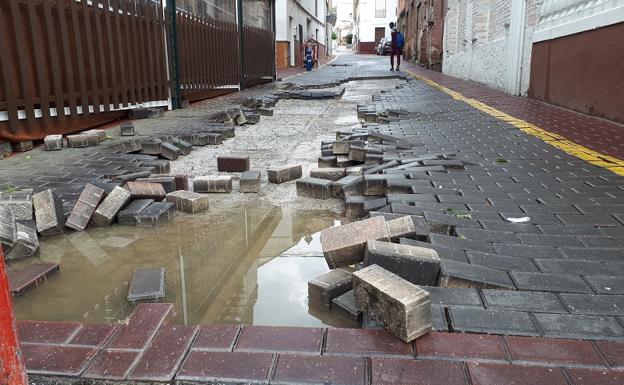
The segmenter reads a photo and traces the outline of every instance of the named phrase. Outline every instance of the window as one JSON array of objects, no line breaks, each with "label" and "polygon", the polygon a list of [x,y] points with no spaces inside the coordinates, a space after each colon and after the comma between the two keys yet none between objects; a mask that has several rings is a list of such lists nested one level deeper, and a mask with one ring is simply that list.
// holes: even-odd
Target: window
[{"label": "window", "polygon": [[375,0],[375,17],[378,18],[385,18],[386,16],[386,0]]}]

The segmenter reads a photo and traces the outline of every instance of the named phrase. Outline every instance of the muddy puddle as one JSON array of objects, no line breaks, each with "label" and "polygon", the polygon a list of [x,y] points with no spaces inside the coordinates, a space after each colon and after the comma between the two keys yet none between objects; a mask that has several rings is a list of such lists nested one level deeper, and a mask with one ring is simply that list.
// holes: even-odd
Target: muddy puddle
[{"label": "muddy puddle", "polygon": [[[177,324],[235,324],[358,327],[354,321],[315,306],[308,307],[307,281],[329,270],[320,251],[319,231],[337,224],[336,214],[328,211],[317,211],[282,208],[258,201],[223,208],[199,215],[180,215],[170,223],[155,228],[140,228],[117,226],[97,228],[42,240],[40,260],[61,264],[61,272],[42,285],[13,300],[18,319],[76,321],[97,323],[121,321],[132,312],[134,306],[125,300],[134,268],[164,267],[166,271],[166,298],[161,301],[175,304]],[[9,267],[16,268],[39,260],[32,259]]]}]

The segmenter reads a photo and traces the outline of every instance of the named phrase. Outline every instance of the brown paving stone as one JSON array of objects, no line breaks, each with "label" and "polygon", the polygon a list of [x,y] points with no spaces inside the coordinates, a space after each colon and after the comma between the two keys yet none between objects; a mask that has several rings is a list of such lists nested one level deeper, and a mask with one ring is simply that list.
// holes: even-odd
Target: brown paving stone
[{"label": "brown paving stone", "polygon": [[380,329],[340,329],[328,328],[324,355],[334,355],[379,356],[392,356],[413,357],[413,351],[412,344],[406,343],[384,330]]},{"label": "brown paving stone", "polygon": [[270,370],[274,358],[272,353],[228,352],[191,351],[185,359],[183,364],[176,376],[176,381],[193,381],[207,383],[241,383],[268,384]]},{"label": "brown paving stone", "polygon": [[142,352],[138,351],[103,351],[97,358],[84,374],[83,377],[88,378],[117,379],[125,379],[128,373],[135,363]]},{"label": "brown paving stone", "polygon": [[371,368],[372,376],[371,381],[372,385],[468,385],[468,381],[460,363],[444,361],[422,361],[402,359],[371,358]]},{"label": "brown paving stone", "polygon": [[323,337],[323,329],[319,328],[289,327],[253,326],[246,326],[243,329],[234,349],[236,351],[260,351],[283,352],[308,353],[320,353]]},{"label": "brown paving stone", "polygon": [[142,349],[146,347],[164,321],[173,311],[173,305],[162,303],[143,303],[138,305],[129,318],[127,324],[121,326],[119,331],[107,346],[110,349]]},{"label": "brown paving stone", "polygon": [[171,381],[175,373],[182,361],[198,329],[196,326],[162,326],[150,345],[145,351],[137,364],[128,377],[128,379],[146,381]]},{"label": "brown paving stone", "polygon": [[18,332],[21,343],[36,343],[41,344],[45,343],[56,344],[62,344],[69,340],[81,326],[79,323],[71,322],[34,321],[18,321]]},{"label": "brown paving stone", "polygon": [[327,357],[303,355],[280,355],[277,364],[271,384],[293,385],[304,384],[314,385],[319,384],[344,385],[366,385],[366,362],[365,358],[347,357]]},{"label": "brown paving stone", "polygon": [[100,324],[84,324],[82,328],[76,334],[69,343],[71,345],[81,345],[101,347],[114,335],[118,328],[116,325]]},{"label": "brown paving stone", "polygon": [[19,270],[9,271],[8,273],[8,277],[10,285],[10,290],[13,295],[19,295],[34,287],[44,282],[49,275],[59,272],[59,265],[54,263],[33,263]]},{"label": "brown paving stone", "polygon": [[239,331],[240,327],[232,325],[215,325],[213,326],[202,326],[199,331],[192,345],[192,349],[203,350],[226,351],[231,351]]},{"label": "brown paving stone", "polygon": [[509,336],[505,338],[513,363],[527,363],[545,365],[593,365],[604,366],[604,363],[590,342],[586,341],[581,341],[558,339],[551,339],[535,337],[529,337]]},{"label": "brown paving stone", "polygon": [[441,359],[448,359],[470,361],[490,360],[499,361],[506,361],[505,353],[501,342],[500,337],[492,335],[469,334],[449,333],[429,333],[415,341],[416,347],[416,354],[418,358],[423,357]]},{"label": "brown paving stone", "polygon": [[609,370],[591,369],[566,369],[573,385],[620,385],[624,384],[624,372],[622,371]]},{"label": "brown paving stone", "polygon": [[594,343],[602,353],[605,358],[607,362],[611,367],[615,367],[620,368],[624,367],[624,342],[610,341],[599,341]]},{"label": "brown paving stone", "polygon": [[31,374],[54,374],[66,376],[76,376],[83,372],[86,367],[98,350],[94,348],[69,346],[26,344],[22,344],[22,353],[27,371]]},{"label": "brown paving stone", "polygon": [[558,368],[535,367],[518,365],[482,363],[467,363],[469,372],[473,385],[567,385],[566,381],[560,369]]}]

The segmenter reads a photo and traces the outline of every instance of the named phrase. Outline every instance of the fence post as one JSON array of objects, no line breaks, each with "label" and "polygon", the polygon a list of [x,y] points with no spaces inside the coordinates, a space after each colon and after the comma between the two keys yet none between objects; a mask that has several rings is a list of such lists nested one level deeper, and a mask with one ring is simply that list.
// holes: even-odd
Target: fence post
[{"label": "fence post", "polygon": [[246,72],[245,53],[244,36],[244,32],[243,25],[244,27],[243,18],[243,0],[237,0],[237,16],[238,20],[239,40],[239,47],[240,69],[240,90],[244,90],[246,86]]},{"label": "fence post", "polygon": [[2,247],[0,247],[0,371],[0,384],[15,385],[27,385],[27,378],[21,355],[18,339],[17,328],[14,316],[11,297],[8,280],[6,272]]},{"label": "fence post", "polygon": [[179,74],[179,55],[177,41],[177,29],[176,0],[167,0],[170,19],[169,28],[170,28],[169,32],[171,63],[171,79],[173,83],[172,102],[172,108],[175,109],[179,108],[181,104],[181,92]]},{"label": "fence post", "polygon": [[271,6],[271,17],[273,37],[272,41],[273,43],[273,81],[277,81],[276,54],[276,12],[275,8],[276,0],[274,0],[270,2]]}]

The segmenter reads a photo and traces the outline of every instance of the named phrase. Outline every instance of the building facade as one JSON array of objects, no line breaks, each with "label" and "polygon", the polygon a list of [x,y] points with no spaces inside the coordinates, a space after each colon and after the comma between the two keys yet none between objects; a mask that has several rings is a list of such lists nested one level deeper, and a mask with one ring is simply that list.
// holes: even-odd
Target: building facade
[{"label": "building facade", "polygon": [[277,68],[284,68],[292,66],[300,66],[303,64],[302,55],[303,44],[311,39],[319,43],[319,56],[325,56],[327,39],[326,34],[326,17],[328,4],[327,0],[275,0],[276,36],[276,62]]},{"label": "building facade", "polygon": [[353,9],[353,43],[355,52],[360,53],[375,53],[375,48],[381,39],[390,37],[390,33],[389,22],[397,22],[397,14],[398,0],[354,0]]},{"label": "building facade", "polygon": [[338,45],[347,45],[347,35],[352,34],[353,28],[353,0],[334,0],[333,3],[336,10],[336,22],[334,30],[337,36],[336,40]]},{"label": "building facade", "polygon": [[398,24],[405,37],[404,58],[417,64],[430,69],[441,71],[442,67],[443,53],[444,21],[447,8],[447,0],[399,0],[398,7]]}]

